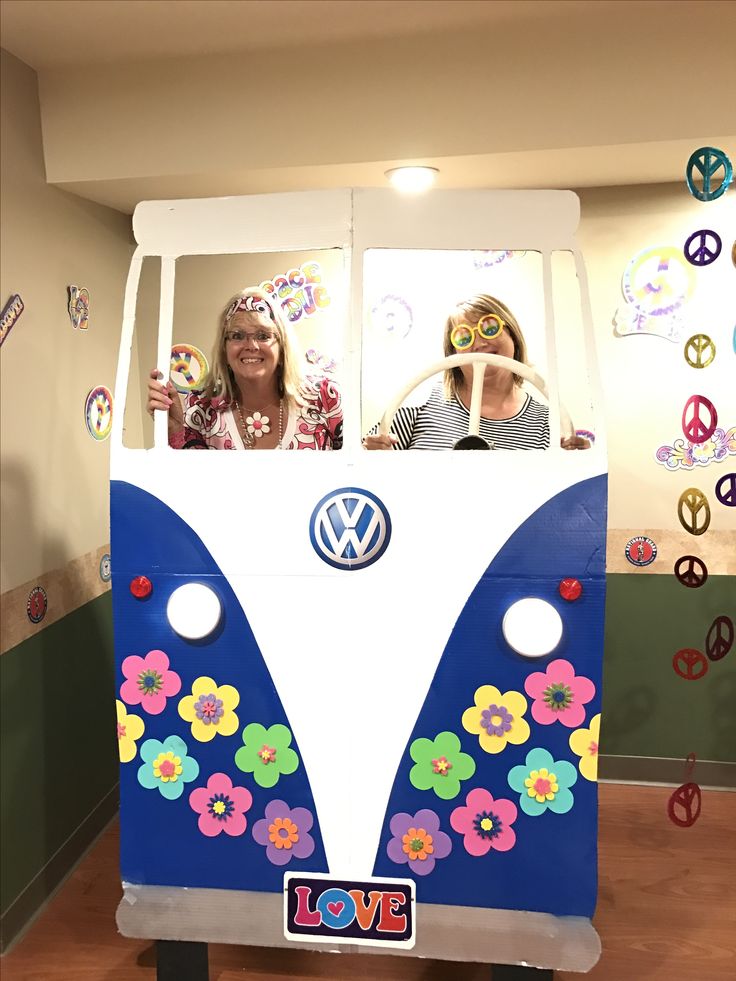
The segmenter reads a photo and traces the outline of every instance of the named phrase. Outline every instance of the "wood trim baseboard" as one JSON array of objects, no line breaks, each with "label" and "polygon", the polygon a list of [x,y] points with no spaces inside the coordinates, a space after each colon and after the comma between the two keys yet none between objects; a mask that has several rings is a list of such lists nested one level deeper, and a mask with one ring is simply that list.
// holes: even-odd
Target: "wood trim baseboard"
[{"label": "wood trim baseboard", "polygon": [[719,790],[736,790],[736,762],[697,760],[691,775],[686,775],[687,765],[683,759],[605,755],[601,754],[599,761],[599,780],[614,783],[638,783],[652,785],[664,785],[676,787],[691,780],[697,783],[703,788]]}]

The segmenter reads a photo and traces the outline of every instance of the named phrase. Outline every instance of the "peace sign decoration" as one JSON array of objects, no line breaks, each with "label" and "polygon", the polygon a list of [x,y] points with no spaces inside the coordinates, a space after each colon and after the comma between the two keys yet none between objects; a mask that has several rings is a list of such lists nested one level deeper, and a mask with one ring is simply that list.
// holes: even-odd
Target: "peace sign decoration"
[{"label": "peace sign decoration", "polygon": [[683,648],[675,653],[672,660],[673,667],[676,673],[682,678],[689,681],[696,680],[700,680],[708,671],[709,663],[704,654],[696,649],[692,648]]},{"label": "peace sign decoration", "polygon": [[697,536],[704,534],[709,526],[711,518],[710,505],[704,493],[696,488],[689,488],[680,495],[678,506],[678,518],[683,528],[691,534]]},{"label": "peace sign decoration", "polygon": [[708,631],[706,641],[706,654],[710,661],[718,661],[727,655],[733,646],[734,638],[734,624],[730,617],[722,615],[715,618]]},{"label": "peace sign decoration", "polygon": [[682,415],[682,428],[684,436],[693,444],[701,444],[710,438],[717,427],[718,419],[717,411],[711,401],[704,396],[695,394],[688,399],[684,407]]},{"label": "peace sign decoration", "polygon": [[708,576],[708,569],[704,562],[696,556],[692,555],[686,555],[679,558],[676,562],[674,568],[674,574],[680,583],[689,588],[698,588],[706,583]]},{"label": "peace sign decoration", "polygon": [[[687,185],[692,195],[701,201],[710,201],[721,197],[727,190],[733,175],[732,165],[728,157],[722,150],[712,147],[701,147],[693,152],[688,160],[686,168],[686,175]],[[702,178],[702,191],[695,183],[695,176],[697,172]],[[723,168],[723,174],[721,179],[719,172]]]},{"label": "peace sign decoration", "polygon": [[668,801],[667,812],[671,821],[679,827],[687,828],[692,826],[697,820],[701,811],[701,791],[699,785],[693,782],[689,782],[677,788],[671,795]]},{"label": "peace sign decoration", "polygon": [[713,263],[720,255],[722,248],[722,241],[720,237],[715,231],[708,229],[702,229],[691,234],[686,241],[683,251],[687,261],[696,266],[707,266]]},{"label": "peace sign decoration", "polygon": [[736,473],[726,473],[718,481],[715,488],[716,496],[720,503],[724,504],[725,506],[732,507],[736,506]]},{"label": "peace sign decoration", "polygon": [[707,367],[711,364],[715,357],[716,353],[716,347],[710,336],[703,334],[696,334],[689,338],[685,343],[684,354],[685,359],[690,366],[698,369]]}]

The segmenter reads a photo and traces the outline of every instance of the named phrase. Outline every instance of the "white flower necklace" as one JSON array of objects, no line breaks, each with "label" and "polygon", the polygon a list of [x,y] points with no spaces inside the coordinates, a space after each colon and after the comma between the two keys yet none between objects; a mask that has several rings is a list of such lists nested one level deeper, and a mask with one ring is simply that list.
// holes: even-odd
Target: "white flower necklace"
[{"label": "white flower necklace", "polygon": [[[236,398],[235,403],[241,423],[241,438],[245,449],[253,449],[255,445],[255,440],[260,439],[271,431],[270,418],[259,411],[255,411],[244,418],[240,404]],[[283,399],[279,399],[279,416],[277,449],[281,448],[283,432]]]}]

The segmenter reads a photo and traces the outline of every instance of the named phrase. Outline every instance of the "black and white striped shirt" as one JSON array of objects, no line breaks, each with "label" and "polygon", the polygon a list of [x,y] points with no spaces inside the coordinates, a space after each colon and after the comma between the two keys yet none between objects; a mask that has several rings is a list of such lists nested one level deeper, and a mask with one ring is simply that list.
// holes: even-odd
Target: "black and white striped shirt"
[{"label": "black and white striped shirt", "polygon": [[[434,387],[428,401],[421,407],[399,407],[390,430],[398,439],[395,449],[451,450],[457,441],[468,434],[469,411],[458,400],[446,401],[442,386]],[[490,445],[492,449],[547,449],[550,441],[548,406],[536,402],[527,392],[524,404],[517,414],[510,418],[501,420],[480,418],[480,434]]]}]

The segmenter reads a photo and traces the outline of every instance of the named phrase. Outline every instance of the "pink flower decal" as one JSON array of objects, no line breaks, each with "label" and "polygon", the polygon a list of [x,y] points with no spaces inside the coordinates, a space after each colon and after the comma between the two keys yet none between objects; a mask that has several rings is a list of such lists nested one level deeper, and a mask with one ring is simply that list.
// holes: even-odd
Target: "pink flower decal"
[{"label": "pink flower decal", "polygon": [[231,780],[225,773],[217,772],[210,777],[205,788],[198,788],[191,792],[189,802],[192,809],[200,815],[198,821],[199,830],[208,837],[214,837],[223,832],[231,836],[239,836],[245,832],[247,825],[245,814],[250,808],[253,801],[252,794],[245,787],[234,787]]},{"label": "pink flower decal", "polygon": [[499,851],[509,851],[516,843],[516,834],[511,826],[517,818],[518,810],[514,803],[506,799],[495,800],[489,791],[479,788],[470,791],[466,798],[466,806],[455,807],[450,816],[450,822],[452,829],[464,835],[464,847],[469,854],[476,857],[485,855],[492,849]]},{"label": "pink flower decal", "polygon": [[167,698],[175,695],[181,690],[181,680],[178,674],[169,670],[169,658],[162,650],[152,650],[143,658],[137,655],[129,655],[122,663],[122,670],[126,680],[121,686],[120,697],[126,703],[132,705],[140,704],[142,709],[149,714],[157,715],[164,711]]},{"label": "pink flower decal", "polygon": [[525,683],[525,690],[532,699],[531,715],[538,724],[550,725],[557,721],[569,728],[575,728],[581,725],[585,719],[585,706],[595,696],[595,686],[590,680],[582,676],[576,676],[572,664],[565,659],[557,659],[549,664],[545,672],[535,672],[529,675]]}]

